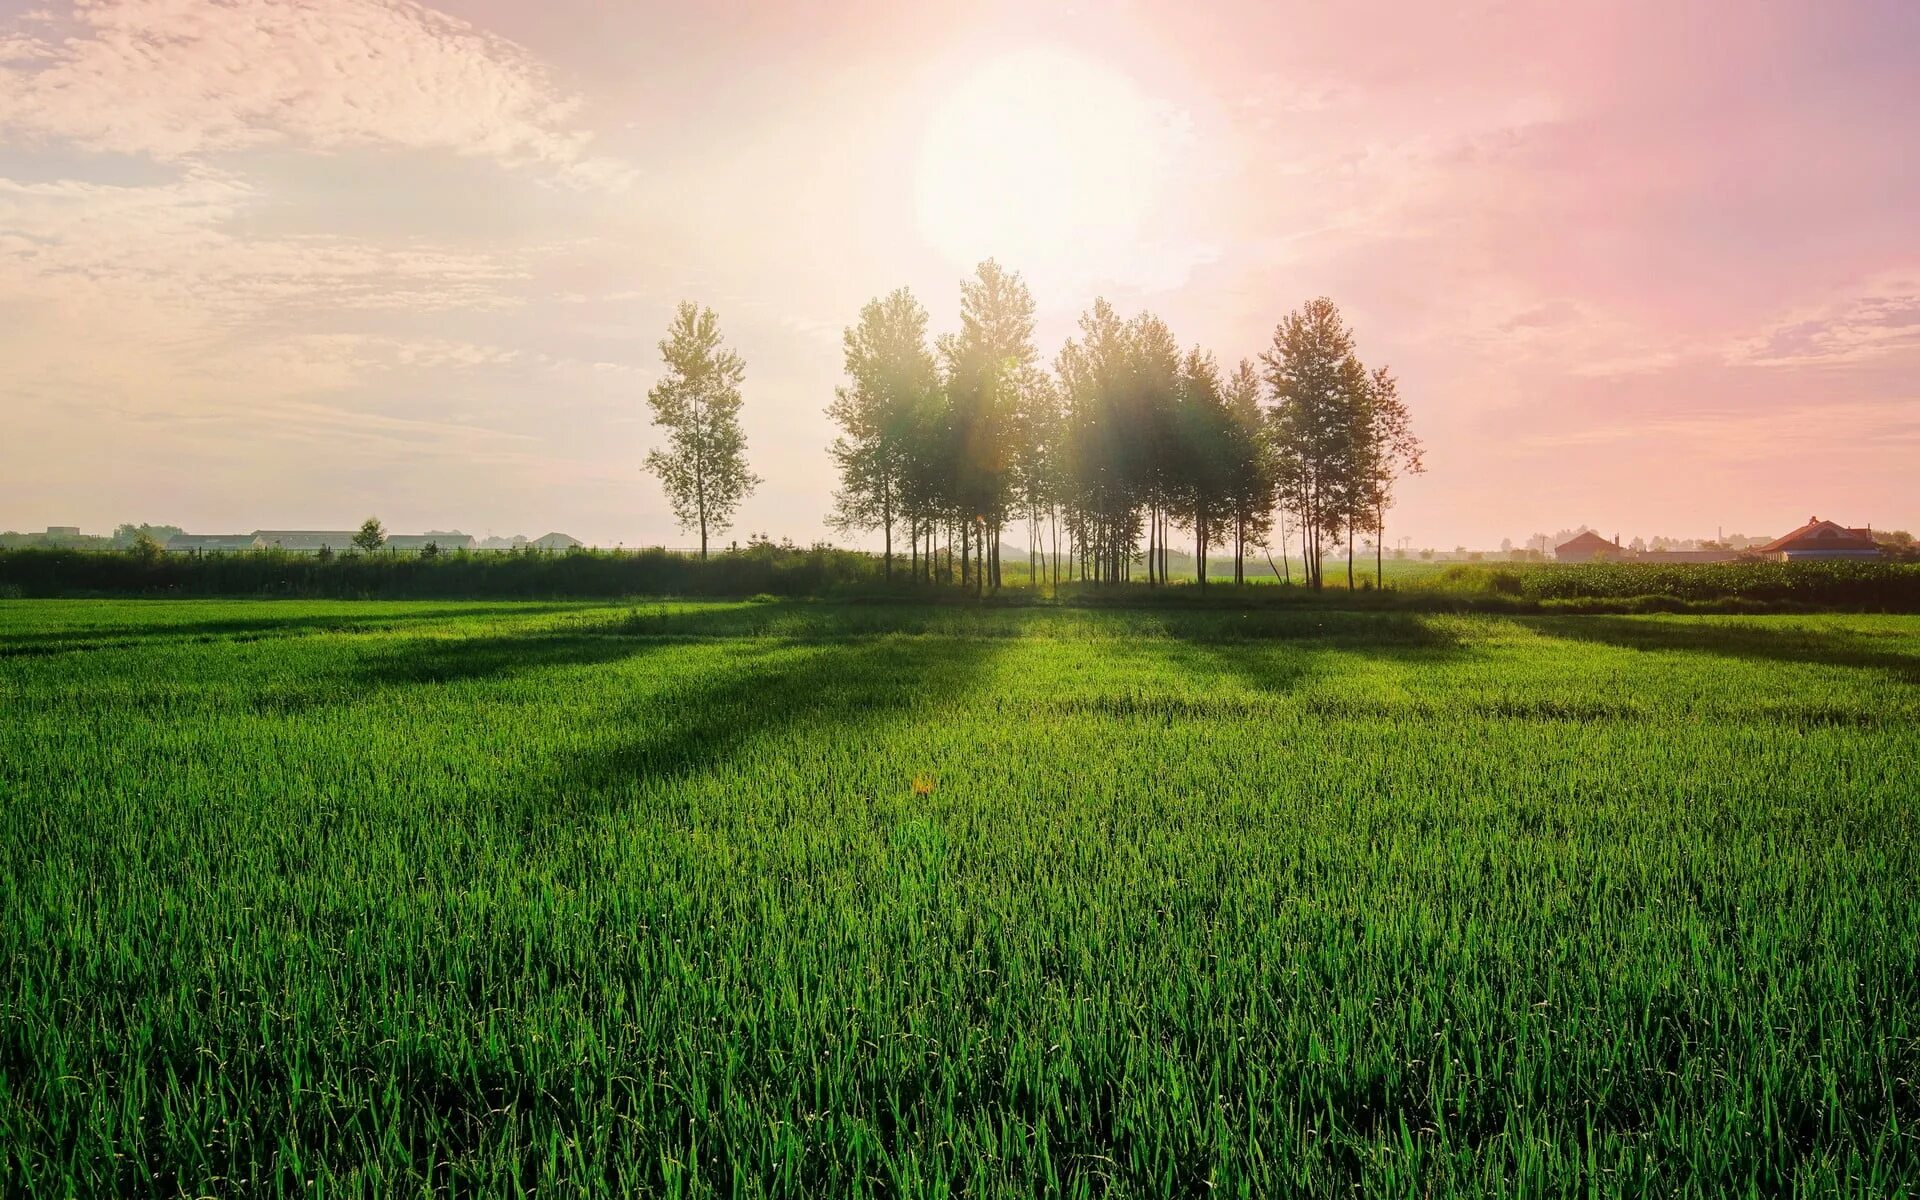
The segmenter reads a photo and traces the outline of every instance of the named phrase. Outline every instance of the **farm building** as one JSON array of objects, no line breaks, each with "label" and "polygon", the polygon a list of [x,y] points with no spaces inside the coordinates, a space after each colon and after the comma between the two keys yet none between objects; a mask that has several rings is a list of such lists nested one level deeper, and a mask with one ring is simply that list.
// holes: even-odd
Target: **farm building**
[{"label": "farm building", "polygon": [[1831,559],[1850,559],[1867,560],[1881,558],[1881,551],[1869,528],[1849,528],[1810,516],[1808,523],[1756,549],[1753,553],[1785,561]]},{"label": "farm building", "polygon": [[1586,531],[1556,547],[1554,552],[1556,561],[1565,562],[1613,561],[1625,557],[1626,553],[1617,541],[1608,541],[1592,531]]},{"label": "farm building", "polygon": [[564,550],[581,547],[585,545],[580,540],[559,532],[551,532],[534,540],[531,544],[542,550]]},{"label": "farm building", "polygon": [[322,550],[340,552],[352,550],[355,531],[313,531],[257,530],[253,535],[255,547],[266,549],[279,549],[295,552],[316,553]]},{"label": "farm building", "polygon": [[170,537],[165,547],[168,552],[177,553],[229,552],[250,550],[257,546],[255,534],[226,534],[214,535],[181,533]]},{"label": "farm building", "polygon": [[419,552],[429,544],[434,545],[441,551],[467,550],[475,548],[476,541],[471,535],[455,532],[434,532],[412,535],[398,534],[388,536],[384,548],[401,552]]}]

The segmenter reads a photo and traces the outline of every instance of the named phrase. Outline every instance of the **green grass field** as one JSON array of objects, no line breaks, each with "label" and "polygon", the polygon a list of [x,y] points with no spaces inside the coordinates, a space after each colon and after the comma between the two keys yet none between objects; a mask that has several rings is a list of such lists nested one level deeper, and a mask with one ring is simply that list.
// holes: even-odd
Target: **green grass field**
[{"label": "green grass field", "polygon": [[1904,1194],[1920,1177],[1920,618],[1535,616],[826,605],[10,601],[0,612],[0,1192],[15,1195],[535,1194],[794,1195],[1619,1195]]}]

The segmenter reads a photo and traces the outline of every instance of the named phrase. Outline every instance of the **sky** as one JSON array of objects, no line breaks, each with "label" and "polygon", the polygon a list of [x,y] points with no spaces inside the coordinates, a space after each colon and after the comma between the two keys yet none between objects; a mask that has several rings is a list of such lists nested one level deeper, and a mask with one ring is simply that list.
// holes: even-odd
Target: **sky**
[{"label": "sky", "polygon": [[1920,526],[1920,5],[1907,0],[1516,3],[661,4],[502,0],[0,0],[0,528],[171,522],[196,532],[349,527],[375,513],[394,531],[565,532],[598,544],[690,545],[640,461],[659,440],[646,415],[660,338],[678,300],[710,305],[747,366],[743,423],[761,489],[741,507],[733,534],[818,539],[832,498],[826,408],[841,377],[840,334],[866,299],[908,285],[943,329],[956,324],[959,280],[988,255],[1023,274],[1039,302],[1037,342],[1049,361],[1095,296],[1158,316],[1227,365],[1259,353],[1286,312],[1321,294],[1342,306],[1368,365],[1391,365],[1427,446],[1428,473],[1403,484],[1388,540],[1449,549],[1586,525],[1621,535],[1780,534],[1812,515],[1883,528]]}]

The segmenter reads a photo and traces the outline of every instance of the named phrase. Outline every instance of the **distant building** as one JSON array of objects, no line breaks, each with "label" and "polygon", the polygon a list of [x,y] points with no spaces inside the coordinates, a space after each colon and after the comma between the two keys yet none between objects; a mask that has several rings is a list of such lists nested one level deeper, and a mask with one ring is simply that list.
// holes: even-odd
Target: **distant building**
[{"label": "distant building", "polygon": [[1626,553],[1617,541],[1608,541],[1592,531],[1586,531],[1557,546],[1554,551],[1556,561],[1565,562],[1613,561],[1624,557]]},{"label": "distant building", "polygon": [[61,537],[80,537],[80,526],[48,526],[45,535],[50,538]]},{"label": "distant building", "polygon": [[354,549],[353,539],[357,531],[314,531],[258,530],[253,535],[257,547],[303,553],[316,553],[322,550],[342,552]]},{"label": "distant building", "polygon": [[1881,557],[1881,550],[1869,528],[1849,528],[1810,516],[1807,524],[1757,548],[1754,552],[1760,555],[1785,561],[1835,559],[1869,560]]},{"label": "distant building", "polygon": [[528,539],[522,535],[515,535],[511,537],[490,536],[479,542],[477,548],[483,550],[516,550],[528,543]]},{"label": "distant building", "polygon": [[194,535],[182,533],[170,537],[165,548],[170,553],[238,552],[254,549],[257,544],[255,534]]},{"label": "distant building", "polygon": [[565,550],[582,547],[584,543],[577,539],[565,534],[556,532],[551,532],[534,540],[531,544],[542,550]]},{"label": "distant building", "polygon": [[401,552],[418,552],[431,544],[441,551],[468,550],[475,548],[476,544],[473,536],[456,532],[435,532],[415,535],[405,534],[389,535],[383,548]]}]

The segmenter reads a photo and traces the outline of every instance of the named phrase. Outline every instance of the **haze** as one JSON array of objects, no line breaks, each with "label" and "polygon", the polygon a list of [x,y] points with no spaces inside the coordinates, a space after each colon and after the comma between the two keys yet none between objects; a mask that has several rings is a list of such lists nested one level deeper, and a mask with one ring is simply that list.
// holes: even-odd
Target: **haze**
[{"label": "haze", "polygon": [[685,545],[641,459],[656,442],[643,402],[676,301],[710,304],[747,364],[745,429],[761,488],[743,507],[735,534],[822,537],[834,480],[825,408],[840,377],[840,333],[866,299],[907,284],[949,329],[962,276],[989,254],[1024,274],[1041,308],[1037,341],[1048,358],[1096,294],[1155,314],[1229,363],[1262,350],[1281,315],[1318,294],[1337,300],[1371,361],[1392,365],[1427,448],[1428,474],[1404,483],[1392,533],[1422,545],[1485,544],[1581,524],[1633,533],[1784,532],[1813,514],[1890,528],[1919,522],[1920,381],[1920,7],[1910,3],[1483,5],[1120,5],[790,6],[101,0],[0,9],[0,527],[163,521],[205,531],[344,526],[377,512],[390,528],[572,534],[597,543]]}]

